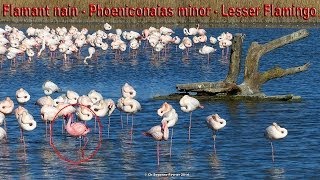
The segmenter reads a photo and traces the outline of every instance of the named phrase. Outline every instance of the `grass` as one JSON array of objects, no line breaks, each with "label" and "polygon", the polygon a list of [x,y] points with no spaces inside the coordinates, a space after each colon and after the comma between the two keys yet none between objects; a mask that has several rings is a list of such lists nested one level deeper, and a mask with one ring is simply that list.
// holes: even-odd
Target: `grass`
[{"label": "grass", "polygon": [[[1,4],[11,4],[16,7],[43,7],[48,5],[50,9],[50,17],[17,17],[3,16],[3,8],[0,9],[2,17],[0,19],[3,22],[28,22],[26,23],[37,22],[54,23],[58,22],[65,23],[69,22],[82,23],[101,23],[105,22],[114,23],[129,23],[142,24],[147,23],[160,24],[164,23],[168,24],[193,23],[205,23],[214,25],[214,23],[293,23],[315,23],[319,22],[319,18],[315,17],[305,20],[301,17],[276,17],[264,16],[261,9],[258,17],[222,17],[221,12],[221,5],[224,4],[226,8],[233,7],[259,7],[263,8],[263,4],[272,4],[276,7],[290,7],[293,5],[296,7],[310,7],[318,8],[318,1],[290,0],[277,1],[273,0],[251,1],[225,0],[227,1],[209,0],[182,0],[184,1],[160,0],[149,1],[141,0],[117,0],[113,1],[99,0],[55,0],[57,1],[49,0],[40,0],[34,1],[18,0],[12,1],[4,0],[0,0]],[[89,17],[88,12],[90,3],[94,4],[98,4],[102,7],[125,7],[125,5],[136,8],[139,7],[157,7],[157,5],[168,8],[169,7],[173,8],[174,15],[171,17],[97,17],[95,16]],[[212,10],[208,17],[177,17],[177,11],[178,7],[188,7],[189,4],[195,7],[210,7]],[[79,12],[78,16],[72,17],[57,17],[53,16],[53,7],[67,7],[69,4],[77,8]],[[81,13],[82,10],[87,10],[86,14]],[[213,13],[214,9],[219,13]]]}]

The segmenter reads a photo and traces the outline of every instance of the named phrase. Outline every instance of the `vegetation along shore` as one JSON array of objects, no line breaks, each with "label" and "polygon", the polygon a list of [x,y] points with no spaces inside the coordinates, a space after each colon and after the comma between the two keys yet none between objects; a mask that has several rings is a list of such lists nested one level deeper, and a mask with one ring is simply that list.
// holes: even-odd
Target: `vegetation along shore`
[{"label": "vegetation along shore", "polygon": [[315,1],[291,1],[287,0],[283,1],[268,0],[258,1],[240,1],[230,0],[226,1],[210,0],[197,1],[193,0],[185,1],[171,1],[167,0],[145,1],[140,0],[134,1],[127,0],[117,1],[93,0],[95,1],[83,0],[64,0],[50,1],[46,0],[28,1],[17,0],[13,2],[5,0],[0,0],[1,4],[1,22],[43,22],[47,23],[66,22],[82,23],[89,22],[100,22],[119,23],[123,22],[132,23],[151,23],[155,24],[168,23],[245,23],[315,23],[319,22],[318,14],[319,4]]}]

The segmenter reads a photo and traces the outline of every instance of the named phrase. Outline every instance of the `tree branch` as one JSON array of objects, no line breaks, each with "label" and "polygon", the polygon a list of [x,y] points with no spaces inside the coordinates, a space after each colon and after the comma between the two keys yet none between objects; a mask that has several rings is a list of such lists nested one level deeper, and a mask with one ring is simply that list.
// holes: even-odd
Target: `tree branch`
[{"label": "tree branch", "polygon": [[307,37],[309,33],[306,29],[302,29],[293,33],[274,40],[264,44],[260,44],[257,42],[253,42],[250,47],[248,51],[245,63],[245,81],[252,78],[254,76],[258,75],[258,71],[260,58],[262,56],[266,53],[285,45],[301,39]]},{"label": "tree branch", "polygon": [[236,33],[233,39],[231,50],[231,56],[229,68],[228,74],[224,82],[229,83],[236,83],[239,75],[240,69],[240,65],[242,50],[242,44],[245,37],[245,35],[244,34]]},{"label": "tree branch", "polygon": [[[285,45],[301,39],[306,37],[309,34],[307,30],[303,29],[290,34],[276,39],[264,44],[260,44],[256,42],[253,42],[248,50],[247,56],[245,61],[244,80],[244,84],[247,86],[250,93],[259,93],[260,91],[260,87],[262,83],[268,81],[268,80],[273,79],[271,75],[267,75],[270,79],[269,79],[265,77],[261,78],[261,72],[260,74],[259,71],[259,63],[261,56],[262,56],[266,53]],[[280,74],[276,73],[274,78],[281,77]],[[279,70],[279,68],[277,69],[273,69],[272,73],[273,72]],[[266,76],[266,74],[262,74],[264,76]]]},{"label": "tree branch", "polygon": [[262,55],[275,49],[285,45],[301,39],[307,37],[309,34],[307,30],[306,29],[302,29],[302,30],[297,31],[293,33],[282,37],[271,41],[267,43],[261,45],[262,50],[261,55]]},{"label": "tree branch", "polygon": [[281,67],[276,67],[260,74],[259,77],[259,83],[262,84],[272,79],[278,78],[293,74],[301,72],[306,71],[310,65],[310,63],[307,63],[301,66],[285,69],[279,68]]}]

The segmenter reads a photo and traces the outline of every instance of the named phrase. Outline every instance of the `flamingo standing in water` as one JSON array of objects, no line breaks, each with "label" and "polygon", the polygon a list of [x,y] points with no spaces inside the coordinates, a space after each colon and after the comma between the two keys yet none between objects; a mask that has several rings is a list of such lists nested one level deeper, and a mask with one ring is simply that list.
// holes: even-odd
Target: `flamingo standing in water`
[{"label": "flamingo standing in water", "polygon": [[[51,105],[45,105],[43,106],[42,106],[40,111],[41,115],[41,118],[44,122],[45,120],[46,128],[46,138],[47,136],[47,125],[49,120],[50,124],[54,119],[55,118],[59,111],[59,109]],[[50,132],[51,130],[51,124],[50,126]]]},{"label": "flamingo standing in water", "polygon": [[162,139],[163,140],[167,141],[169,137],[169,132],[168,125],[166,121],[163,121],[162,124],[162,126],[158,125],[151,128],[149,131],[145,132],[144,131],[144,135],[153,137],[157,142],[157,162],[159,166],[160,152],[160,148],[159,143]]},{"label": "flamingo standing in water", "polygon": [[277,123],[273,122],[272,125],[271,125],[267,127],[265,132],[265,136],[270,142],[271,147],[272,151],[272,160],[274,163],[274,150],[272,142],[273,140],[277,140],[282,139],[287,136],[288,132],[287,129],[280,127]]},{"label": "flamingo standing in water", "polygon": [[212,53],[216,51],[216,49],[212,47],[204,45],[200,50],[199,48],[199,53],[204,55],[207,54],[208,56],[208,62],[209,64],[210,54],[211,53]]},{"label": "flamingo standing in water", "polygon": [[23,131],[31,131],[35,129],[37,125],[37,123],[34,119],[32,115],[31,114],[30,115],[28,111],[24,110],[25,111],[22,111],[21,115],[18,116],[18,119],[17,119],[20,126],[21,138],[21,142],[22,140],[25,146],[24,134],[23,136]]},{"label": "flamingo standing in water", "polygon": [[216,138],[216,134],[218,130],[223,128],[226,124],[226,120],[222,119],[218,114],[213,114],[215,115],[211,115],[206,118],[207,126],[213,130],[214,149],[214,153],[216,154],[215,142]]},{"label": "flamingo standing in water", "polygon": [[87,61],[87,59],[91,59],[93,54],[96,52],[95,48],[94,47],[90,47],[88,48],[89,56],[85,57],[84,62],[84,64],[88,64]]},{"label": "flamingo standing in water", "polygon": [[[74,117],[71,115],[70,115],[66,126],[65,128],[68,133],[72,136],[82,138],[80,137],[84,137],[90,132],[90,128],[88,128],[84,123],[78,122],[71,123],[71,119]],[[85,147],[88,141],[88,139],[85,143],[84,147]]]},{"label": "flamingo standing in water", "polygon": [[123,106],[123,111],[127,113],[131,113],[132,114],[132,118],[131,133],[131,139],[132,141],[133,127],[133,123],[134,125],[133,121],[134,117],[133,119],[134,114],[141,110],[141,106],[139,102],[137,100],[130,98],[126,97],[128,98],[122,98],[121,104],[122,102]]},{"label": "flamingo standing in water", "polygon": [[196,98],[190,97],[189,95],[185,95],[180,99],[179,103],[181,107],[181,109],[183,112],[187,112],[190,113],[189,128],[189,136],[188,140],[190,141],[191,124],[192,111],[196,110],[198,108],[204,108]]},{"label": "flamingo standing in water", "polygon": [[177,123],[178,119],[178,114],[177,114],[175,109],[169,104],[166,102],[161,106],[162,107],[158,109],[157,114],[163,118],[162,120],[162,124],[165,120],[166,124],[167,122],[168,128],[171,127],[172,127],[171,131],[170,150],[170,156],[171,158],[173,135],[173,126]]},{"label": "flamingo standing in water", "polygon": [[108,118],[108,138],[109,136],[110,122],[110,117],[114,110],[115,110],[116,106],[113,100],[111,99],[106,99],[105,102],[107,106],[108,110],[107,112]]},{"label": "flamingo standing in water", "polygon": [[[122,87],[122,89],[121,90],[123,99],[126,98],[134,98],[136,96],[136,92],[134,88],[130,85],[127,83],[125,83]],[[121,97],[118,102],[118,108],[120,108],[123,112],[123,106],[121,102],[119,104],[119,101],[121,101]],[[128,124],[128,113],[127,115],[127,126]],[[122,115],[121,117],[121,122],[122,120]]]}]

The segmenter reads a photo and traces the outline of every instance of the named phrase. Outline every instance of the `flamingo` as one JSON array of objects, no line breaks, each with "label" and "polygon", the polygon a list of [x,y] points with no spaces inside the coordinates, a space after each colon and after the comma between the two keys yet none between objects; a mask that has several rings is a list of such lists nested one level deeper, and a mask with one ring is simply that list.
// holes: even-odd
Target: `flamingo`
[{"label": "flamingo", "polygon": [[24,134],[23,136],[23,131],[31,131],[35,129],[37,125],[37,123],[34,119],[32,115],[27,111],[22,111],[22,113],[23,114],[19,115],[18,120],[17,118],[20,127],[21,137],[21,142],[22,140],[25,146]]},{"label": "flamingo", "polygon": [[41,106],[41,107],[45,105],[49,105],[53,106],[54,104],[54,100],[49,96],[45,96],[41,97],[37,100],[35,104]]},{"label": "flamingo", "polygon": [[1,101],[0,102],[0,112],[1,112],[6,115],[7,114],[13,113],[12,112],[14,108],[14,102],[9,98],[11,97],[6,97],[6,99]]},{"label": "flamingo", "polygon": [[214,37],[212,35],[209,39],[210,43],[212,44],[216,44],[217,43],[217,39]]},{"label": "flamingo", "polygon": [[108,138],[109,136],[110,122],[110,117],[113,112],[114,111],[116,107],[115,102],[111,99],[106,99],[105,102],[107,106],[108,110],[107,112],[108,118]]},{"label": "flamingo", "polygon": [[83,95],[78,98],[78,102],[79,104],[87,107],[90,108],[93,104],[92,100],[87,96],[85,95]]},{"label": "flamingo", "polygon": [[159,31],[161,32],[159,33],[166,35],[170,35],[174,33],[175,32],[171,29],[163,26],[161,27],[160,27]]},{"label": "flamingo", "polygon": [[162,124],[162,126],[158,125],[151,128],[151,129],[146,132],[144,132],[144,135],[153,137],[157,142],[157,162],[159,166],[160,156],[160,148],[159,143],[162,139],[163,140],[167,141],[169,137],[169,132],[168,125],[166,121],[163,121]]},{"label": "flamingo", "polygon": [[178,114],[177,114],[175,109],[169,104],[166,102],[157,110],[157,114],[164,119],[161,120],[165,122],[166,122],[168,126],[168,128],[172,127],[171,132],[170,149],[170,158],[171,156],[172,145],[173,131],[173,126],[177,123],[178,119]]},{"label": "flamingo", "polygon": [[226,124],[226,120],[222,119],[218,114],[214,114],[212,115],[211,115],[206,118],[207,126],[213,130],[214,149],[214,153],[216,154],[215,142],[216,138],[216,134],[218,130],[223,128]]},{"label": "flamingo", "polygon": [[32,59],[32,58],[35,54],[33,50],[32,49],[28,49],[27,48],[26,53],[28,57],[28,62],[31,63]]},{"label": "flamingo", "polygon": [[[96,116],[100,117],[101,117],[101,118],[106,116],[108,112],[108,108],[106,103],[103,99],[101,100],[100,100],[92,105],[90,108],[94,113]],[[95,129],[96,127],[96,117],[95,118]]]},{"label": "flamingo", "polygon": [[93,117],[93,115],[90,109],[86,107],[82,106],[80,106],[79,108],[78,106],[77,112],[78,113],[76,113],[79,118],[81,119],[79,120],[87,121],[91,120]]},{"label": "flamingo", "polygon": [[132,118],[131,133],[131,139],[132,141],[133,127],[133,115],[139,111],[141,110],[141,106],[139,102],[137,100],[127,97],[128,98],[123,98],[121,102],[123,105],[123,111],[127,113],[131,113],[132,114]]},{"label": "flamingo", "polygon": [[89,56],[85,57],[84,62],[85,64],[89,64],[87,62],[87,59],[91,59],[93,54],[94,54],[96,50],[95,49],[94,47],[90,47],[88,48]]},{"label": "flamingo", "polygon": [[28,92],[22,88],[21,88],[17,90],[16,93],[16,98],[19,104],[24,104],[30,100],[30,96]]},{"label": "flamingo", "polygon": [[193,27],[188,29],[186,28],[184,28],[183,31],[185,35],[193,35],[193,36],[198,34],[198,27],[196,28]]},{"label": "flamingo", "polygon": [[[59,109],[53,106],[49,105],[46,105],[42,106],[40,112],[41,114],[41,118],[44,122],[45,120],[46,126],[46,138],[47,136],[47,125],[48,121],[51,123],[57,115],[59,111]],[[51,130],[51,125],[50,127],[50,132]]]},{"label": "flamingo", "polygon": [[101,95],[102,94],[94,90],[91,90],[88,94],[88,96],[91,100],[93,104],[97,103],[98,101],[103,100],[103,96]]},{"label": "flamingo", "polygon": [[107,32],[108,31],[112,29],[112,26],[110,24],[106,23],[104,24],[104,28]]},{"label": "flamingo", "polygon": [[265,136],[270,142],[271,147],[272,151],[272,160],[274,163],[274,150],[272,142],[273,140],[277,140],[282,139],[287,136],[288,132],[287,129],[280,127],[277,123],[273,122],[272,125],[271,125],[267,127],[264,136],[265,134]]},{"label": "flamingo", "polygon": [[[76,109],[71,105],[65,102],[62,102],[58,103],[56,107],[59,111],[58,115],[59,117],[63,117],[62,128],[62,133],[64,130],[63,126],[64,128],[66,118],[70,116],[72,113],[76,112]],[[52,124],[49,125],[52,126]],[[50,128],[52,128],[51,126]]]},{"label": "flamingo", "polygon": [[[71,115],[70,115],[66,126],[65,128],[68,133],[72,136],[82,138],[80,137],[84,137],[90,132],[90,128],[88,128],[84,123],[78,122],[71,123],[71,119],[74,117]],[[84,147],[85,147],[88,141],[88,139],[85,143]]]},{"label": "flamingo", "polygon": [[209,62],[210,53],[212,53],[216,51],[216,49],[212,47],[204,45],[200,50],[199,48],[199,53],[202,54],[207,54],[208,56],[208,64]]},{"label": "flamingo", "polygon": [[125,98],[134,98],[136,96],[136,92],[134,88],[130,85],[127,83],[125,83],[122,88],[122,96]]},{"label": "flamingo", "polygon": [[179,103],[181,107],[181,110],[184,112],[188,112],[190,113],[189,130],[189,142],[190,140],[191,125],[191,121],[192,111],[196,110],[198,108],[204,108],[196,98],[190,97],[189,95],[185,95],[180,99]]},{"label": "flamingo", "polygon": [[176,52],[179,44],[180,44],[181,40],[181,38],[177,36],[175,36],[172,40],[172,41],[176,46]]},{"label": "flamingo", "polygon": [[42,88],[44,92],[44,94],[48,96],[55,92],[59,92],[60,90],[60,89],[56,84],[49,80],[47,80],[47,82],[46,80],[42,86]]},{"label": "flamingo", "polygon": [[79,96],[79,94],[78,93],[74,91],[69,90],[66,92],[67,102],[67,103],[72,104],[76,104],[78,100]]}]

